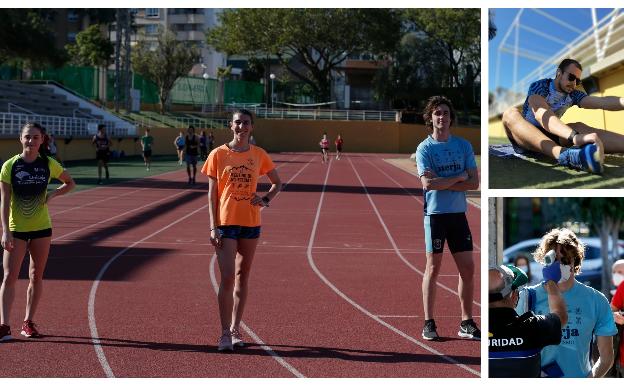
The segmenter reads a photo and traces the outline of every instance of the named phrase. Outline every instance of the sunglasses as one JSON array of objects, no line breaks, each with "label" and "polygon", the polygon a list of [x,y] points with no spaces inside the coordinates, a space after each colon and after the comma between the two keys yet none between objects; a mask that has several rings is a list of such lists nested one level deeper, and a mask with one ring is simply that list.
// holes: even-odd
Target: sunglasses
[{"label": "sunglasses", "polygon": [[568,73],[567,77],[568,81],[574,81],[577,87],[578,86],[581,84],[581,79],[577,77],[573,74],[572,73]]}]

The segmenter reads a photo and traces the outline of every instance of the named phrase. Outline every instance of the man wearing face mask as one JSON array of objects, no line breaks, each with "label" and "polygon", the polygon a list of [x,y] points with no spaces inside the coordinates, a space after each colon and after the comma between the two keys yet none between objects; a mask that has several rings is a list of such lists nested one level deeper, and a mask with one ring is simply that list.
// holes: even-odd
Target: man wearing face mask
[{"label": "man wearing face mask", "polygon": [[[611,309],[613,312],[615,323],[621,326],[624,325],[624,316],[622,311],[624,310],[624,260],[616,260],[612,267],[612,276],[613,282],[616,287],[615,293],[611,301]],[[624,339],[620,338],[618,350],[619,350],[619,358],[617,363],[616,361],[616,368],[619,373],[619,377],[624,377]]]},{"label": "man wearing face mask", "polygon": [[564,59],[557,68],[555,78],[537,80],[530,85],[527,96],[521,112],[515,107],[508,108],[502,115],[503,124],[507,135],[516,153],[536,152],[557,160],[560,165],[596,173],[603,172],[604,153],[624,153],[624,136],[604,129],[595,128],[581,122],[564,124],[560,119],[568,108],[574,105],[584,109],[600,109],[612,111],[624,110],[624,99],[616,96],[591,96],[580,89],[583,68],[580,63],[573,59]]},{"label": "man wearing face mask", "polygon": [[519,315],[514,309],[519,299],[519,289],[529,281],[523,271],[512,265],[489,268],[489,331],[488,335],[489,345],[489,377],[493,378],[506,377],[540,377],[541,369],[540,351],[544,346],[560,344],[561,338],[561,328],[567,321],[567,315],[565,305],[558,287],[554,280],[559,280],[558,270],[551,275],[544,271],[547,281],[544,285],[545,289],[548,294],[548,302],[550,313],[543,315],[536,315],[531,310]]},{"label": "man wearing face mask", "polygon": [[[617,333],[612,313],[606,298],[602,293],[577,281],[574,277],[580,273],[584,255],[584,246],[572,231],[565,229],[554,229],[543,236],[539,246],[533,255],[536,261],[546,266],[543,273],[560,270],[561,277],[557,283],[567,307],[568,323],[561,331],[561,343],[557,346],[547,346],[541,352],[542,377],[603,377],[609,370],[613,362],[613,346],[612,336]],[[521,295],[516,311],[528,309],[538,314],[548,313],[547,294],[543,284],[525,289]],[[589,358],[590,345],[595,336],[599,356],[592,368]],[[555,259],[552,263],[547,259]]]}]

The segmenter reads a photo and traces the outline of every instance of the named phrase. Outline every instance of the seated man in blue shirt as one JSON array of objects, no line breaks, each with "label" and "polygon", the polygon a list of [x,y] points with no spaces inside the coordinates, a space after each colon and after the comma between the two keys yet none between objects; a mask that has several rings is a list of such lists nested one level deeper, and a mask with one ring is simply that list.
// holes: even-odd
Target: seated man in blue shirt
[{"label": "seated man in blue shirt", "polygon": [[[554,249],[561,274],[558,285],[567,306],[568,322],[562,330],[561,343],[556,346],[547,346],[541,352],[541,363],[542,375],[548,377],[603,377],[609,370],[613,362],[613,336],[617,331],[609,303],[602,293],[577,281],[575,277],[580,272],[584,256],[584,246],[572,231],[565,229],[553,229],[542,237],[539,247],[533,254],[536,261],[543,263],[548,252]],[[549,313],[547,294],[543,284],[527,288],[521,293],[516,312],[520,314],[530,310],[537,314],[545,315]],[[600,358],[591,367],[590,360],[590,346],[595,335]]]},{"label": "seated man in blue shirt", "polygon": [[624,110],[624,98],[612,96],[601,97],[588,95],[577,88],[581,83],[582,67],[578,60],[566,59],[560,63],[554,79],[541,79],[530,85],[528,94],[521,112],[513,106],[503,113],[503,122],[506,133],[516,152],[521,153],[531,151],[540,153],[557,160],[560,165],[596,173],[603,173],[604,153],[624,153],[624,135],[592,127],[580,122],[565,124],[559,119],[572,104],[587,109],[601,109],[613,111]]},{"label": "seated man in blue shirt", "polygon": [[424,226],[426,249],[426,268],[423,278],[422,290],[425,322],[421,336],[427,340],[435,340],[439,338],[433,316],[437,282],[442,260],[444,243],[447,242],[459,272],[458,290],[461,312],[461,320],[458,335],[463,338],[480,340],[480,331],[472,318],[474,279],[473,243],[465,212],[466,208],[466,191],[478,189],[479,177],[474,154],[470,142],[462,138],[450,134],[450,129],[456,117],[451,101],[443,96],[434,96],[429,99],[423,115],[426,127],[432,132],[417,148],[416,155],[418,174],[422,182],[424,194]]}]

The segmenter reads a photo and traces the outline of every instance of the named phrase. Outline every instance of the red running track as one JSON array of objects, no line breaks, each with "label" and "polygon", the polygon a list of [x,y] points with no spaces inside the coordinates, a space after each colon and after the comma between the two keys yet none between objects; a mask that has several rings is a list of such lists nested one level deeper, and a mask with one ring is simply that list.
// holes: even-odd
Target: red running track
[{"label": "red running track", "polygon": [[[442,341],[428,342],[419,337],[422,325],[421,283],[425,264],[421,184],[415,177],[382,160],[396,155],[349,154],[327,165],[321,164],[318,154],[273,154],[285,188],[263,213],[263,232],[253,266],[243,332],[248,346],[233,353],[218,353],[215,346],[220,332],[216,294],[218,272],[212,246],[208,243],[207,182],[188,189],[184,170],[122,184],[84,191],[54,200],[51,209],[54,225],[53,245],[45,277],[45,293],[36,318],[46,338],[25,340],[21,338],[0,345],[0,376],[15,377],[476,377],[480,369],[480,343],[455,337],[461,316],[456,291],[458,275],[450,254],[445,255],[437,293],[436,320]],[[16,338],[24,310],[25,273],[19,283],[10,322]],[[479,243],[475,245],[475,319],[480,313]],[[467,214],[474,240],[480,240],[480,210],[470,205]]]}]

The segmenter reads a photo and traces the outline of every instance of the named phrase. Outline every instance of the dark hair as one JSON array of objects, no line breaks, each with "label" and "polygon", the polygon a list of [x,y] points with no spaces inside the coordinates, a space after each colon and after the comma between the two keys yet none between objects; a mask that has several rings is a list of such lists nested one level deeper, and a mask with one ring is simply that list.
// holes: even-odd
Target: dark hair
[{"label": "dark hair", "polygon": [[423,117],[425,122],[426,127],[431,130],[433,129],[432,114],[435,109],[441,105],[447,105],[450,111],[450,119],[451,117],[450,125],[453,125],[456,116],[454,108],[451,101],[447,97],[443,96],[433,96],[429,98],[429,99],[423,113]]},{"label": "dark hair", "polygon": [[248,110],[243,108],[240,108],[233,111],[232,116],[236,115],[237,114],[242,115],[246,115],[250,117],[252,125],[254,122],[254,116],[252,112]]},{"label": "dark hair", "polygon": [[571,64],[573,64],[577,67],[582,71],[583,70],[581,65],[577,60],[566,58],[559,64],[558,69],[563,73],[567,67]]},{"label": "dark hair", "polygon": [[514,259],[514,266],[516,266],[517,268],[519,260],[525,260],[527,265],[527,270],[526,274],[530,282],[531,276],[530,260],[527,255],[522,254],[518,254]]},{"label": "dark hair", "polygon": [[105,124],[98,124],[97,129],[98,131],[102,131],[101,130],[106,128]]}]

